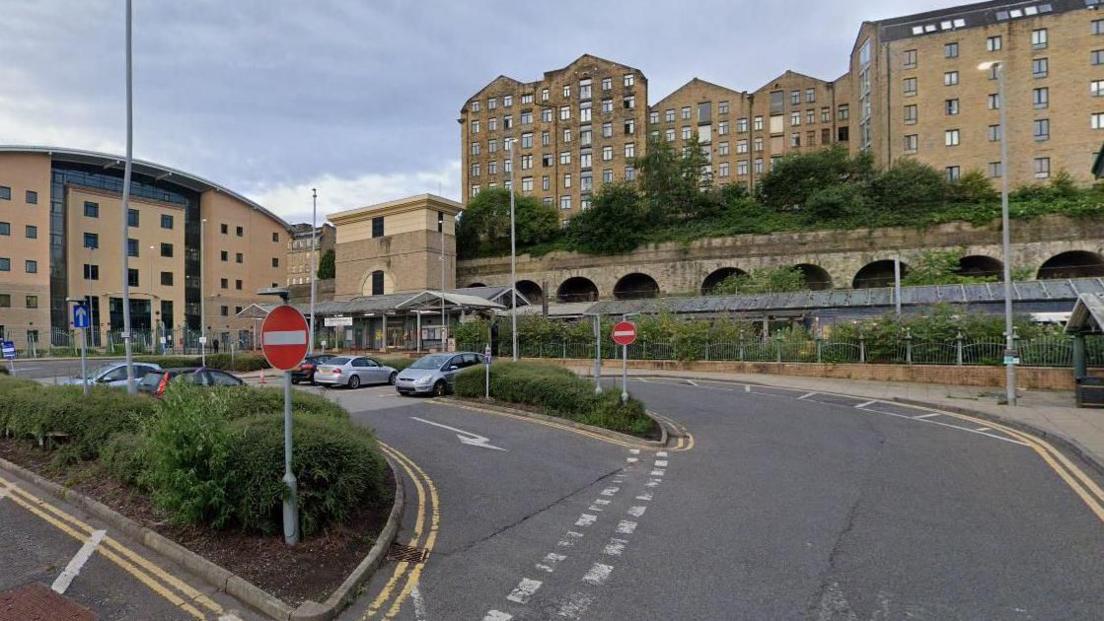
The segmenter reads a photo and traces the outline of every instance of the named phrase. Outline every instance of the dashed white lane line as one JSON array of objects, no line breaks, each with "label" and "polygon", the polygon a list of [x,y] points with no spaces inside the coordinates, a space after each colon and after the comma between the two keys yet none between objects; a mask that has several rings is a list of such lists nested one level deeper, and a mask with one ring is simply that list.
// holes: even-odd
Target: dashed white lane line
[{"label": "dashed white lane line", "polygon": [[925,419],[934,417],[942,415],[939,413],[929,413],[927,414],[926,414],[914,416],[909,417],[909,418],[918,419]]},{"label": "dashed white lane line", "polygon": [[992,429],[989,427],[980,427],[975,429],[974,430],[974,431],[979,432],[989,431]]},{"label": "dashed white lane line", "polygon": [[646,487],[655,487],[659,485],[662,481],[661,479],[652,478],[651,477],[647,483],[646,482]]},{"label": "dashed white lane line", "polygon": [[644,501],[649,501],[653,499],[653,493],[649,491],[646,491],[641,494],[636,496],[634,499]]},{"label": "dashed white lane line", "polygon": [[627,463],[635,463],[639,461],[639,458],[635,457],[629,457],[627,458],[626,459]]},{"label": "dashed white lane line", "polygon": [[620,534],[632,534],[635,530],[637,526],[636,522],[625,520],[621,520],[618,524],[616,528],[616,532]]},{"label": "dashed white lane line", "polygon": [[507,596],[507,600],[524,605],[528,602],[533,595],[542,585],[542,581],[526,578],[522,578],[515,589]]},{"label": "dashed white lane line", "polygon": [[656,453],[656,456],[660,458],[664,458],[668,457],[668,452],[666,451],[660,451]]},{"label": "dashed white lane line", "polygon": [[592,567],[587,571],[582,580],[587,583],[596,586],[600,586],[608,580],[613,568],[612,566],[600,563],[594,563]]},{"label": "dashed white lane line", "polygon": [[660,467],[664,468],[668,466],[668,461],[666,460],[655,460],[654,465],[656,467]]},{"label": "dashed white lane line", "polygon": [[625,512],[634,517],[640,518],[645,512],[647,507],[645,506],[632,506]]},{"label": "dashed white lane line", "polygon": [[751,385],[745,385],[745,392],[750,393],[751,391]]},{"label": "dashed white lane line", "polygon": [[688,384],[695,387],[699,386],[699,384],[693,380],[687,379],[686,382]]},{"label": "dashed white lane line", "polygon": [[665,470],[663,469],[653,469],[650,473],[651,476],[660,477],[664,476],[665,474]]},{"label": "dashed white lane line", "polygon": [[583,533],[578,532],[574,531],[568,531],[565,536],[566,537],[557,542],[557,546],[562,547],[573,547],[575,544],[575,540],[579,539],[583,537]]},{"label": "dashed white lane line", "polygon": [[859,409],[867,407],[874,404],[879,402],[876,400],[871,400],[855,405],[854,407]]},{"label": "dashed white lane line", "polygon": [[817,394],[816,392],[808,392],[796,398],[799,400],[803,400],[808,398]]},{"label": "dashed white lane line", "polygon": [[594,504],[591,504],[588,508],[589,511],[601,512],[603,511],[603,507],[598,506]]},{"label": "dashed white lane line", "polygon": [[416,583],[411,590],[411,597],[413,602],[415,617],[416,621],[426,621],[427,617],[427,614],[425,602],[421,592]]},{"label": "dashed white lane line", "polygon": [[512,615],[501,611],[496,610],[492,610],[487,613],[483,619],[483,621],[510,621],[513,617]]},{"label": "dashed white lane line", "polygon": [[640,453],[640,449],[632,448],[634,449],[629,449],[630,454],[637,455]]},{"label": "dashed white lane line", "polygon": [[611,556],[621,556],[628,541],[624,539],[615,538],[611,538],[609,543],[603,548],[603,554]]},{"label": "dashed white lane line", "polygon": [[593,601],[594,597],[588,594],[580,592],[574,592],[567,597],[561,604],[559,608],[555,613],[556,617],[567,619],[579,619]]},{"label": "dashed white lane line", "polygon": [[575,522],[575,526],[582,527],[587,527],[593,524],[597,520],[597,516],[590,514],[585,513],[580,515],[579,519]]},{"label": "dashed white lane line", "polygon": [[57,593],[63,595],[70,585],[72,581],[80,572],[82,568],[100,544],[106,534],[106,530],[96,530],[91,533],[89,538],[81,547],[76,554],[69,562],[65,568],[52,584],[51,589]]},{"label": "dashed white lane line", "polygon": [[603,505],[603,506],[608,505],[612,502],[611,501],[607,499],[603,499],[599,498],[594,500],[594,504]]},{"label": "dashed white lane line", "polygon": [[620,489],[619,487],[609,487],[602,490],[600,494],[604,496],[612,496],[616,494]]},{"label": "dashed white lane line", "polygon": [[541,563],[536,563],[536,568],[551,573],[553,572],[557,564],[567,558],[565,555],[554,553],[547,553]]}]

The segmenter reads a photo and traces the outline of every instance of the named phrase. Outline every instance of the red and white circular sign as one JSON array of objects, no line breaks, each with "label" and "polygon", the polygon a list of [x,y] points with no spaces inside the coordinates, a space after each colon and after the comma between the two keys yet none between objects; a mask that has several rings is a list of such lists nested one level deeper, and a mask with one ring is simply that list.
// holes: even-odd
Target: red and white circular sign
[{"label": "red and white circular sign", "polygon": [[612,332],[612,339],[616,344],[626,346],[634,343],[637,336],[635,324],[629,321],[621,321],[614,325]]},{"label": "red and white circular sign", "polygon": [[272,310],[264,319],[261,326],[262,337],[262,350],[267,360],[274,368],[285,371],[290,370],[298,366],[308,351],[308,324],[303,314],[290,305],[281,305]]}]

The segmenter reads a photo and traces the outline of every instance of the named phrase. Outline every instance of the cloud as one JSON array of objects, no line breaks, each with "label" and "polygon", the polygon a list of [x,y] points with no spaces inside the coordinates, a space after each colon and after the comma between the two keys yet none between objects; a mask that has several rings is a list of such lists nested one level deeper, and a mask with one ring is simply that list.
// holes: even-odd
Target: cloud
[{"label": "cloud", "polygon": [[414,172],[380,173],[370,173],[354,177],[341,177],[327,173],[300,183],[268,186],[246,194],[253,200],[292,223],[309,222],[311,218],[311,188],[318,188],[319,222],[323,221],[328,214],[423,193],[431,193],[458,200],[460,181],[460,160],[452,160],[439,169]]}]

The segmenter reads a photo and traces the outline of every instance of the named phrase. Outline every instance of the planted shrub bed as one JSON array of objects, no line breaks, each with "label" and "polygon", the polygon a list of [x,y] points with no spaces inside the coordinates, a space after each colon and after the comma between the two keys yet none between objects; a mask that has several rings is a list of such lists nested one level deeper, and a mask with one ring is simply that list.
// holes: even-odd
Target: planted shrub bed
[{"label": "planted shrub bed", "polygon": [[[206,366],[210,368],[241,372],[249,372],[269,368],[267,361],[262,355],[247,353],[235,354],[232,358],[230,354],[222,353],[218,354],[207,354],[206,359]],[[137,356],[134,361],[154,363],[166,368],[198,367],[202,366],[203,358],[198,356]]]},{"label": "planted shrub bed", "polygon": [[[619,395],[612,391],[607,391],[599,395],[594,393],[593,385],[563,367],[529,362],[497,362],[491,365],[490,395],[497,400],[537,408],[543,413],[586,424],[646,438],[659,438],[659,428],[655,421],[646,414],[642,403],[634,398],[622,405]],[[469,398],[483,398],[485,388],[485,372],[482,366],[468,368],[456,376],[455,391],[458,396]]]}]

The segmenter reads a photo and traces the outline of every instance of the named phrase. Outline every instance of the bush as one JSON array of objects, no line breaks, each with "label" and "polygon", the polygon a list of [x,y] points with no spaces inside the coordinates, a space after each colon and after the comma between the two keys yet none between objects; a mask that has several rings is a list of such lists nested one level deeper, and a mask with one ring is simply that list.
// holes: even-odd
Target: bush
[{"label": "bush", "polygon": [[201,357],[177,356],[156,356],[150,355],[148,356],[138,356],[134,357],[134,362],[145,362],[159,365],[163,368],[174,368],[197,367],[201,364]]},{"label": "bush", "polygon": [[104,446],[100,453],[100,460],[109,474],[117,480],[126,484],[139,487],[144,486],[144,477],[150,458],[150,440],[145,436],[137,433],[126,432],[113,435]]},{"label": "bush", "polygon": [[376,359],[383,365],[394,367],[397,371],[401,371],[411,365],[416,359],[404,356],[393,356],[389,357],[381,357]]},{"label": "bush", "polygon": [[226,353],[213,354],[206,355],[206,363],[207,367],[217,369],[240,372],[248,372],[271,368],[266,359],[263,355],[247,353],[235,354],[232,359],[230,354]]},{"label": "bush", "polygon": [[[539,407],[548,414],[625,433],[647,435],[656,431],[656,423],[644,413],[643,405],[634,399],[624,406],[615,394],[596,396],[592,384],[563,367],[529,362],[496,362],[491,367],[491,396],[497,400]],[[456,395],[478,399],[484,395],[484,368],[480,366],[466,369],[457,375],[455,382]],[[609,401],[611,395],[615,401]]]}]

